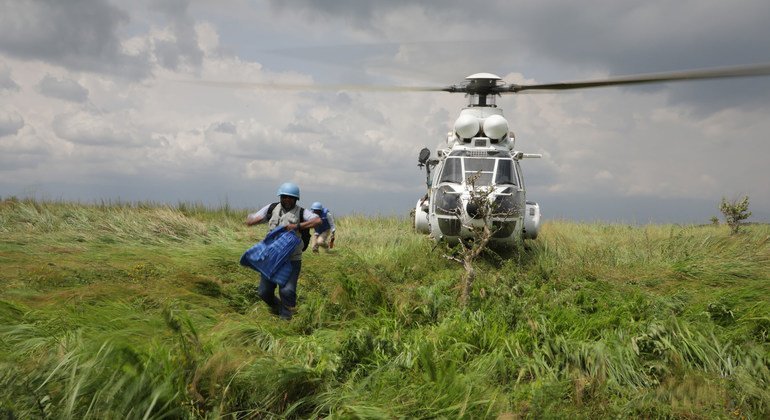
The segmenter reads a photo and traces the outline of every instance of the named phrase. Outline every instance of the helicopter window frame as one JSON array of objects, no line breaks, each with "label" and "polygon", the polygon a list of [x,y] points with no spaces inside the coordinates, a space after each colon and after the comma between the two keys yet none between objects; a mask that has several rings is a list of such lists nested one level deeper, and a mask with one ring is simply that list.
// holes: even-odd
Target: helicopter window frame
[{"label": "helicopter window frame", "polygon": [[[463,174],[465,183],[469,184],[468,180],[473,175],[480,174],[474,183],[476,186],[491,186],[493,183],[497,161],[497,159],[491,159],[488,157],[474,157],[466,156],[462,158],[463,162]],[[491,160],[491,168],[488,168],[488,164]],[[484,163],[478,167],[477,162]],[[470,165],[472,168],[468,169]]]},{"label": "helicopter window frame", "polygon": [[[498,158],[496,164],[495,169],[495,173],[494,177],[495,185],[512,185],[517,187],[520,185],[520,181],[514,159],[508,158]],[[508,175],[509,182],[501,182],[500,178],[502,172],[503,162],[507,162],[510,171]]]},{"label": "helicopter window frame", "polygon": [[439,183],[447,182],[448,183],[460,184],[464,182],[463,174],[464,176],[462,157],[449,157],[444,161],[439,178]]},{"label": "helicopter window frame", "polygon": [[461,204],[461,192],[455,190],[451,185],[444,185],[437,188],[431,203],[432,212],[440,218],[455,218],[459,216]]},{"label": "helicopter window frame", "polygon": [[[446,183],[459,184],[469,184],[469,178],[477,173],[481,174],[475,182],[476,186],[487,186],[502,185],[513,186],[519,188],[523,187],[523,182],[521,176],[520,167],[517,160],[505,157],[473,157],[462,154],[458,154],[447,158],[444,162],[441,169],[438,180],[438,184]],[[510,165],[510,182],[500,182],[500,175],[504,165],[503,161]]]},{"label": "helicopter window frame", "polygon": [[518,179],[518,184],[519,188],[523,189],[525,188],[522,171],[521,170],[520,161],[518,160],[514,160],[515,167],[517,179]]}]

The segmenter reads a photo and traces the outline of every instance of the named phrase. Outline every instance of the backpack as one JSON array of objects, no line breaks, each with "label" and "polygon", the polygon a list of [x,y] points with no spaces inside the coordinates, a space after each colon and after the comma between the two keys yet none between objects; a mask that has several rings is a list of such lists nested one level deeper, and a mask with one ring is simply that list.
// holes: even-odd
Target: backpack
[{"label": "backpack", "polygon": [[[310,229],[300,229],[301,238],[303,243],[302,251],[304,252],[307,248],[309,244],[311,238]],[[269,205],[267,213],[272,218],[272,213],[277,205],[280,203],[276,202]],[[299,207],[299,223],[304,222],[304,208]]]}]

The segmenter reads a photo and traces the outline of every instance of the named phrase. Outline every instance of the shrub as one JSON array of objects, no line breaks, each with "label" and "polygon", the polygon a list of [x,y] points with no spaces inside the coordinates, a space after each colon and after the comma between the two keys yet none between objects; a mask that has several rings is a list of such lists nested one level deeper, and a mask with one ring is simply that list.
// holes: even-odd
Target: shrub
[{"label": "shrub", "polygon": [[724,216],[727,224],[730,227],[732,235],[738,232],[740,227],[741,221],[746,219],[751,216],[752,212],[748,211],[749,201],[748,196],[744,196],[742,200],[738,201],[737,199],[728,202],[723,196],[720,206],[720,210]]}]

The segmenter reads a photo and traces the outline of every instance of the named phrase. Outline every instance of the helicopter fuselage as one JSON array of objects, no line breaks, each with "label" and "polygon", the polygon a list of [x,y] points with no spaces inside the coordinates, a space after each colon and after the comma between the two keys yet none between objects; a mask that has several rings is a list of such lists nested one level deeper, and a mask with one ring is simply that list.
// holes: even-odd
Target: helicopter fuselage
[{"label": "helicopter fuselage", "polygon": [[514,245],[527,238],[536,239],[540,223],[539,205],[526,201],[526,193],[519,159],[526,157],[541,157],[537,155],[528,155],[514,150],[515,139],[502,115],[502,111],[486,101],[481,105],[472,105],[463,109],[455,124],[455,129],[448,134],[447,141],[436,149],[435,156],[427,157],[427,148],[422,152],[420,163],[428,168],[426,181],[428,192],[417,203],[415,209],[415,227],[418,231],[429,234],[436,240],[441,240],[453,244],[462,239],[473,239],[486,223],[491,230],[491,244]]}]

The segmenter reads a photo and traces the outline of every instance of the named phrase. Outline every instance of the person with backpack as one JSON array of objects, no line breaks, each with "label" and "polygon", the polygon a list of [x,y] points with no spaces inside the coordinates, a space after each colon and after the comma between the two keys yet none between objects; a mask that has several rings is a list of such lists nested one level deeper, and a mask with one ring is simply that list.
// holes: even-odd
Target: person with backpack
[{"label": "person with backpack", "polygon": [[258,291],[260,298],[270,307],[272,312],[285,320],[291,320],[296,304],[296,289],[301,267],[302,253],[307,248],[310,237],[309,229],[319,225],[323,222],[320,217],[311,211],[298,206],[297,203],[300,198],[300,188],[295,184],[287,181],[279,187],[277,193],[280,201],[266,205],[258,211],[247,216],[246,225],[250,226],[265,222],[267,222],[270,231],[279,226],[284,226],[288,231],[292,231],[301,239],[289,258],[291,266],[291,272],[285,284],[279,287],[279,299],[275,295],[275,289],[277,285],[262,275]]},{"label": "person with backpack", "polygon": [[311,206],[311,211],[321,218],[321,223],[315,228],[315,232],[312,239],[312,251],[317,254],[319,246],[325,248],[327,251],[333,247],[334,243],[336,228],[333,217],[328,208],[323,207],[322,203],[318,202],[314,202]]}]

